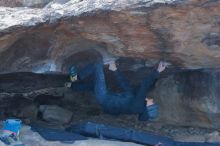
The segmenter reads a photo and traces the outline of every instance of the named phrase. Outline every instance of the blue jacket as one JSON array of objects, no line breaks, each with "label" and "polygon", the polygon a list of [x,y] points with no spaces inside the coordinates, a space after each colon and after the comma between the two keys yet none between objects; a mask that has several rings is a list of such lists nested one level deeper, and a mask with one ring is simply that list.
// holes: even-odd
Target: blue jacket
[{"label": "blue jacket", "polygon": [[150,88],[158,77],[159,76],[159,72],[157,70],[153,70],[150,74],[143,79],[137,92],[135,94],[128,82],[128,81],[122,74],[119,70],[113,72],[119,85],[123,88],[124,92],[118,93],[113,92],[108,90],[107,87],[105,79],[105,75],[103,69],[103,65],[100,61],[99,63],[87,65],[85,68],[78,73],[80,80],[82,80],[91,75],[94,75],[95,77],[94,83],[90,82],[91,83],[81,84],[78,82],[73,82],[71,88],[76,91],[94,91],[96,95],[96,98],[98,102],[102,107],[104,111],[109,113],[118,115],[119,114],[139,114],[139,120],[148,120],[148,109],[146,106],[145,98],[148,93]]},{"label": "blue jacket", "polygon": [[[128,89],[131,87],[126,88],[131,92],[116,93],[110,92],[107,93],[105,98],[101,98],[104,100],[100,102],[101,105],[104,110],[105,111],[112,114],[139,114],[139,118],[138,119],[142,121],[148,120],[148,109],[147,109],[145,100],[146,96],[149,91],[150,88],[158,77],[159,76],[159,72],[155,70],[153,70],[142,82],[138,91],[136,95],[135,96],[132,92],[132,89]],[[119,85],[120,83],[122,87],[126,85],[127,84],[124,78],[120,75],[115,75],[118,77]],[[116,74],[120,74],[120,72],[115,72]]]}]

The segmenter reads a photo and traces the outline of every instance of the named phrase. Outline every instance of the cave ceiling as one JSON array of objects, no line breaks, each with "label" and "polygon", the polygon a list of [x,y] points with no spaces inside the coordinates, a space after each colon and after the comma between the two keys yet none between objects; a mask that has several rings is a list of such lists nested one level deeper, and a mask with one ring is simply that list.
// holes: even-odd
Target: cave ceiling
[{"label": "cave ceiling", "polygon": [[160,60],[164,60],[170,63],[172,67],[189,69],[208,68],[218,68],[220,65],[220,0],[153,0],[126,0],[69,0],[61,1],[53,1],[39,5],[39,7],[16,7],[12,4],[7,7],[0,7],[0,60],[1,64],[0,69],[0,73],[18,72],[43,72],[48,71],[65,72],[68,66],[72,63],[77,63],[89,61],[93,59],[96,50],[102,50],[116,57],[127,57],[146,61],[147,66],[152,66]]}]

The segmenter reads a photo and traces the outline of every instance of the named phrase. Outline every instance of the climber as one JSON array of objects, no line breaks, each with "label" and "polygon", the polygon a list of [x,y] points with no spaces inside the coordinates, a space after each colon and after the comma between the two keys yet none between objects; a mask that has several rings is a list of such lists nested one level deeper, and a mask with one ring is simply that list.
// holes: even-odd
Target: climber
[{"label": "climber", "polygon": [[[155,101],[151,98],[147,98],[146,96],[150,88],[158,77],[160,72],[164,71],[166,67],[166,63],[160,62],[156,70],[155,69],[142,81],[136,95],[126,79],[122,74],[116,67],[115,61],[109,62],[109,70],[113,73],[124,92],[119,93],[115,93],[111,91],[107,90],[105,77],[103,69],[103,61],[97,61],[97,63],[87,65],[85,68],[78,72],[73,65],[70,69],[70,78],[71,82],[65,83],[65,86],[71,88],[75,91],[94,91],[95,93],[96,99],[101,106],[105,112],[116,115],[121,114],[139,114],[138,119],[142,121],[151,120],[155,119],[158,115],[158,105],[153,102]],[[94,76],[94,83],[90,82],[87,84],[80,84],[77,80],[82,80],[93,74]]]}]

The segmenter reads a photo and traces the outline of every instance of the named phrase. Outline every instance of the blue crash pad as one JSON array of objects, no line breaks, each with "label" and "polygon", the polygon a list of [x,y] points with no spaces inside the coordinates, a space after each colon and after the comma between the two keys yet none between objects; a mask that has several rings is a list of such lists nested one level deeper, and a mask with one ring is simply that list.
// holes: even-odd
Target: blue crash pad
[{"label": "blue crash pad", "polygon": [[174,141],[170,138],[158,135],[151,133],[137,131],[124,128],[120,128],[106,125],[102,124],[98,124],[90,122],[87,122],[85,123],[73,125],[66,129],[67,131],[81,134],[82,135],[90,137],[97,137],[103,139],[103,138],[108,139],[114,139],[122,141],[140,143],[138,144],[150,145],[154,146],[159,143],[159,142],[163,144],[163,146],[220,146],[220,143],[209,143],[189,142],[182,142]]},{"label": "blue crash pad", "polygon": [[72,133],[69,132],[56,129],[47,128],[39,125],[37,124],[31,124],[31,130],[37,132],[45,139],[49,141],[59,141],[69,143],[73,143],[77,140],[84,140],[88,139],[88,138],[81,135],[80,134]]},{"label": "blue crash pad", "polygon": [[220,143],[208,143],[204,142],[206,143],[192,142],[175,142],[174,146],[220,146]]},{"label": "blue crash pad", "polygon": [[102,124],[97,124],[89,122],[80,124],[74,125],[70,126],[72,127],[67,128],[67,131],[72,131],[70,132],[78,133],[85,136],[102,138],[109,139],[114,139],[122,141],[140,143],[138,144],[143,144],[154,145],[158,143],[159,142],[163,143],[163,146],[173,146],[174,144],[173,140],[169,138],[158,135],[157,135],[150,133],[145,133],[133,130],[126,129],[124,128],[120,128],[109,126]]}]

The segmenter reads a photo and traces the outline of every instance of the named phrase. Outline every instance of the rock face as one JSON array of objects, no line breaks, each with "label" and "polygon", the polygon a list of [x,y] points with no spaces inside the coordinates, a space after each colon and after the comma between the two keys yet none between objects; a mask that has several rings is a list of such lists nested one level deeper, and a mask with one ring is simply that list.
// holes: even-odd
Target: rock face
[{"label": "rock face", "polygon": [[0,58],[2,63],[0,69],[0,73],[19,71],[38,71],[43,69],[49,71],[64,71],[65,60],[71,60],[77,52],[94,48],[98,49],[102,48],[110,53],[120,57],[122,56],[127,57],[147,59],[149,61],[154,62],[163,59],[169,62],[175,67],[177,66],[190,69],[219,67],[220,45],[219,46],[220,34],[220,18],[219,14],[220,10],[220,1],[203,0],[173,1],[168,0],[164,1],[144,1],[138,0],[126,2],[122,0],[116,1],[100,1],[86,0],[82,1],[72,0],[70,1],[55,1],[50,3],[42,9],[20,8],[1,8],[0,34]]},{"label": "rock face", "polygon": [[152,96],[154,96],[160,105],[161,108],[160,113],[161,114],[160,119],[162,121],[168,121],[174,124],[192,125],[196,126],[207,127],[219,127],[219,118],[220,108],[219,101],[220,103],[219,94],[219,81],[220,73],[210,73],[198,71],[192,72],[185,72],[177,74],[172,75],[161,80],[157,82],[155,90],[153,92]]},{"label": "rock face", "polygon": [[[48,82],[42,77],[34,83],[32,77],[37,77],[33,74],[25,82],[18,84],[19,78],[13,79],[11,74],[4,75],[7,73],[19,72],[52,73],[56,72],[65,73],[71,64],[76,64],[80,68],[91,62],[101,54],[97,52],[101,50],[119,58],[119,68],[126,72],[132,84],[136,84],[147,74],[146,67],[153,67],[157,61],[163,59],[171,64],[167,71],[158,81],[154,89],[149,96],[153,96],[157,102],[161,105],[161,113],[158,121],[169,124],[202,126],[212,128],[220,127],[219,123],[220,106],[218,89],[220,76],[219,72],[220,60],[220,0],[214,0],[141,0],[74,0],[34,1],[18,1],[0,1],[0,5],[9,7],[0,7],[0,74],[1,72],[0,96],[2,100],[9,99],[22,95],[24,98],[32,99],[46,93],[53,96],[57,93],[62,94],[60,88],[67,79],[67,77],[52,79]],[[21,78],[30,76],[26,73],[20,75]],[[17,6],[29,6],[25,8]],[[33,7],[43,7],[41,8],[31,8]],[[13,73],[15,76],[20,74]]]},{"label": "rock face", "polygon": [[70,122],[72,117],[72,113],[69,111],[58,106],[52,105],[41,105],[39,109],[42,114],[42,118],[46,121],[52,123],[65,124]]},{"label": "rock face", "polygon": [[0,0],[0,6],[9,7],[43,7],[52,0],[12,0],[14,1],[8,0]]}]

